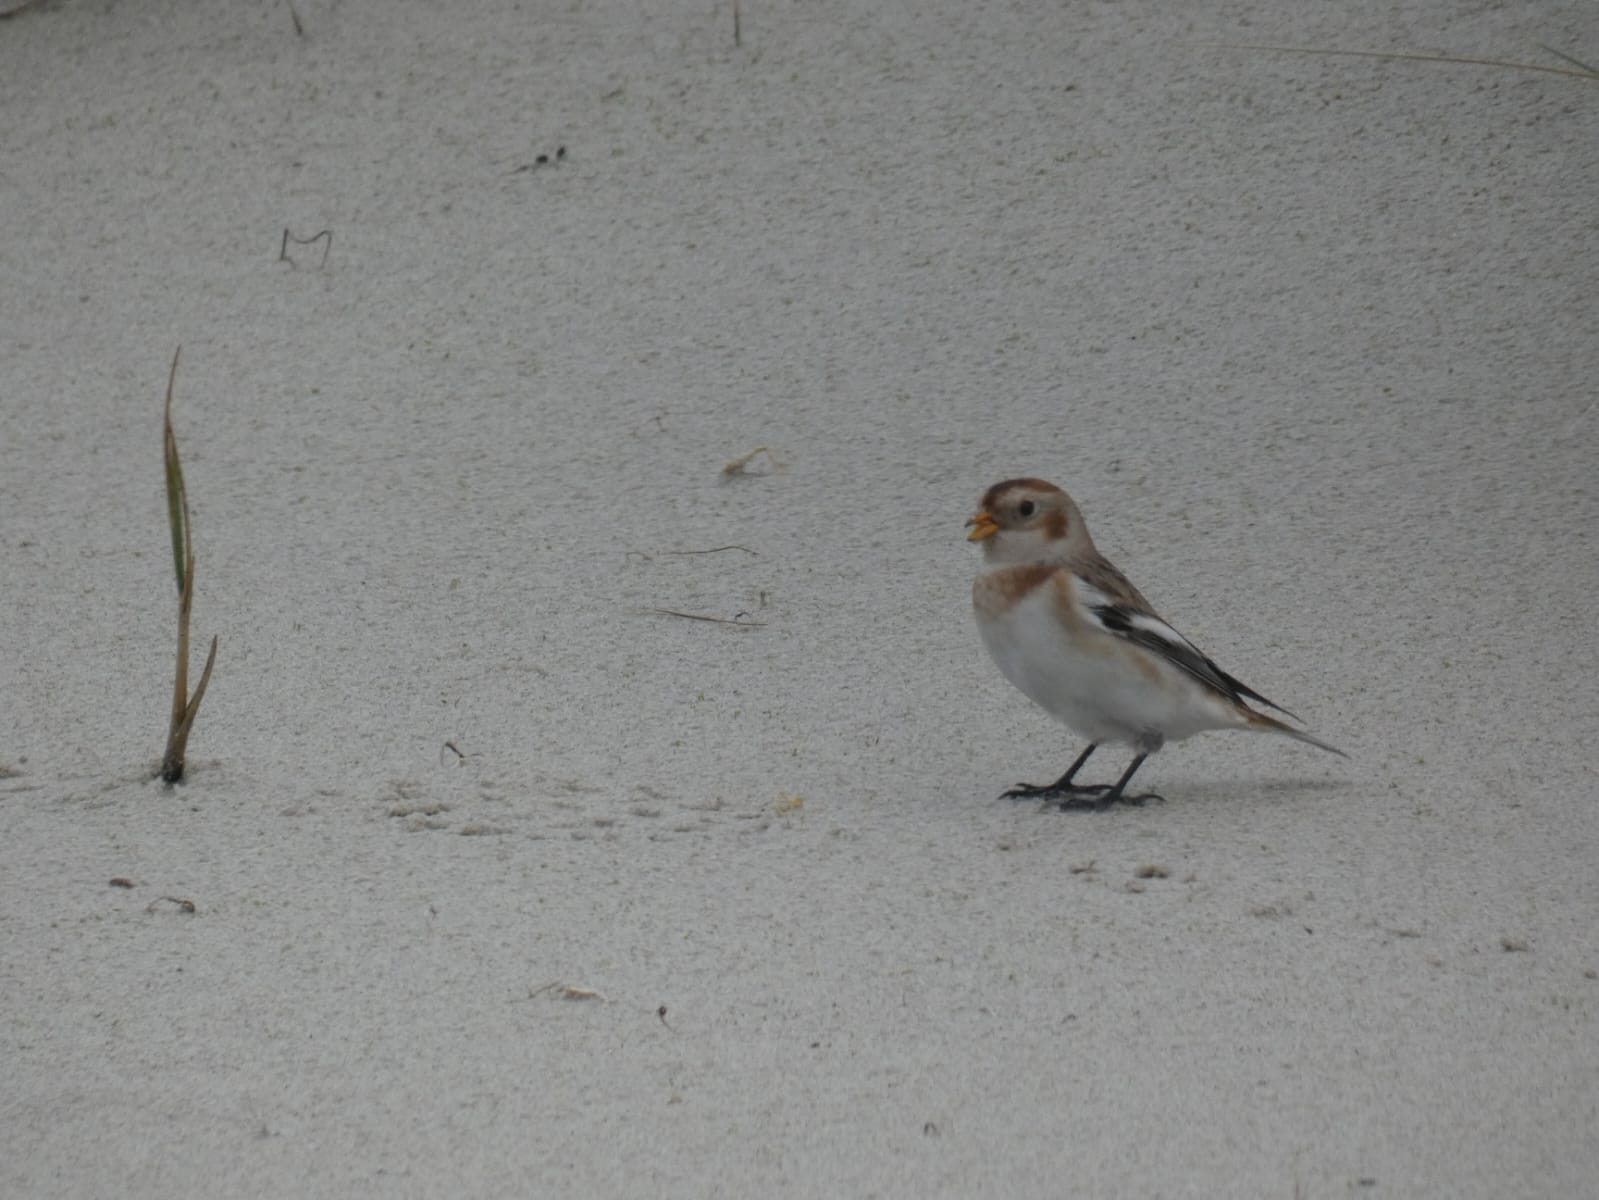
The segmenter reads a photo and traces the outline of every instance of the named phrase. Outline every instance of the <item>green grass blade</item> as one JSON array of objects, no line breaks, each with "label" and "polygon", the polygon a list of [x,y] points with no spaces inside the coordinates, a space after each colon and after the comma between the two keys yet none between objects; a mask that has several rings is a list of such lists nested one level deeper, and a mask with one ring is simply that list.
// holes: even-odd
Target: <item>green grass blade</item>
[{"label": "green grass blade", "polygon": [[187,695],[190,620],[193,597],[195,562],[190,540],[190,516],[181,466],[171,419],[171,409],[181,348],[174,354],[166,396],[163,426],[165,470],[169,521],[179,593],[178,639],[173,698],[167,743],[161,766],[161,777],[170,784],[182,780],[188,739],[210,679],[218,647],[218,638],[213,638],[198,686],[192,698]]},{"label": "green grass blade", "polygon": [[186,570],[190,553],[188,509],[180,460],[170,415],[177,368],[182,347],[174,354],[166,397],[164,420],[164,450],[167,502],[177,584],[181,597],[184,593]]},{"label": "green grass blade", "polygon": [[171,709],[168,738],[161,769],[162,778],[169,783],[175,783],[182,778],[189,723],[184,720],[187,714],[187,674],[189,651],[189,629],[191,609],[194,561],[191,557],[187,563],[185,576],[180,585],[180,597],[177,653],[174,683],[174,696]]},{"label": "green grass blade", "polygon": [[186,746],[188,733],[193,724],[210,679],[219,643],[219,637],[214,635],[200,679],[184,713],[183,722],[183,741]]}]

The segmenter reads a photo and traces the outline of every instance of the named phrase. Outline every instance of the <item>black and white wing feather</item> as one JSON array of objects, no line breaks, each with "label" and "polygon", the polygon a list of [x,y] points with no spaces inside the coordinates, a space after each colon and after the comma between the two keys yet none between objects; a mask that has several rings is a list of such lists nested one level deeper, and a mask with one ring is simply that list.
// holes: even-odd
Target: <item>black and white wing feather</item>
[{"label": "black and white wing feather", "polygon": [[1251,700],[1299,721],[1296,715],[1250,688],[1224,671],[1181,634],[1151,611],[1141,595],[1107,562],[1109,572],[1096,579],[1078,575],[1080,598],[1087,613],[1104,631],[1148,650],[1228,700],[1241,704]]}]

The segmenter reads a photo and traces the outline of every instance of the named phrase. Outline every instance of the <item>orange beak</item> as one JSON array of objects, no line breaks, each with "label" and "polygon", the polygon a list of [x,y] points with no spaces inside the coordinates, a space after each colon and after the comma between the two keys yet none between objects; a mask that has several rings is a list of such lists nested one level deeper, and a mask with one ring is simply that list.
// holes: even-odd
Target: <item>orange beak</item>
[{"label": "orange beak", "polygon": [[967,540],[974,542],[981,541],[993,536],[1000,530],[996,519],[985,509],[980,511],[965,524],[972,530],[967,536]]}]

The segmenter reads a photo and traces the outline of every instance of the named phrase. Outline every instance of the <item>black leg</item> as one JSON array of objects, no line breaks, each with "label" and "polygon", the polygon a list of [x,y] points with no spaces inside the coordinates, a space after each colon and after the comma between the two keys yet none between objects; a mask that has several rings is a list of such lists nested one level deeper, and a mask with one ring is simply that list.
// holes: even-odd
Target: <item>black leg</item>
[{"label": "black leg", "polygon": [[1041,785],[1022,783],[1003,793],[1001,798],[1070,798],[1101,794],[1106,790],[1104,786],[1080,786],[1072,784],[1073,778],[1096,748],[1097,744],[1090,743],[1061,777],[1051,784]]},{"label": "black leg", "polygon": [[1158,794],[1148,793],[1129,795],[1125,793],[1126,786],[1148,756],[1147,753],[1139,753],[1114,785],[1096,788],[1073,788],[1070,794],[1060,801],[1060,808],[1090,807],[1101,812],[1119,802],[1137,806],[1148,800],[1164,800]]}]

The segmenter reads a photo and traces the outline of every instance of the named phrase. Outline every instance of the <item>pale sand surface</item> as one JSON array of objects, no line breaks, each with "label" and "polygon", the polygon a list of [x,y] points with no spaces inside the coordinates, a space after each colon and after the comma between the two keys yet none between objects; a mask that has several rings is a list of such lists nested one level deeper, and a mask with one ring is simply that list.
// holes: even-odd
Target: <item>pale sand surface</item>
[{"label": "pale sand surface", "polygon": [[[1557,61],[1536,44],[1599,59],[1592,4],[742,2],[742,46],[715,0],[509,4],[296,0],[303,38],[282,4],[46,0],[0,23],[0,988],[0,1196],[1576,1197],[1599,1180],[1599,691],[1594,592],[1599,580],[1599,84],[1549,73],[1206,48],[1240,40]],[[1070,487],[1104,547],[1186,634],[1353,756],[1348,763],[1281,739],[1214,734],[1167,750],[1146,769],[1166,804],[1080,815],[995,799],[1013,781],[1054,777],[1080,746],[998,677],[971,628],[964,522],[985,485],[1024,472]],[[160,479],[159,401],[179,342],[177,405],[199,556],[194,638],[222,643],[181,788],[150,782],[166,724],[176,603]],[[765,444],[782,465],[724,482],[722,464]],[[765,622],[749,630],[642,613],[652,607]],[[302,247],[276,262],[284,227],[334,242]]]}]

